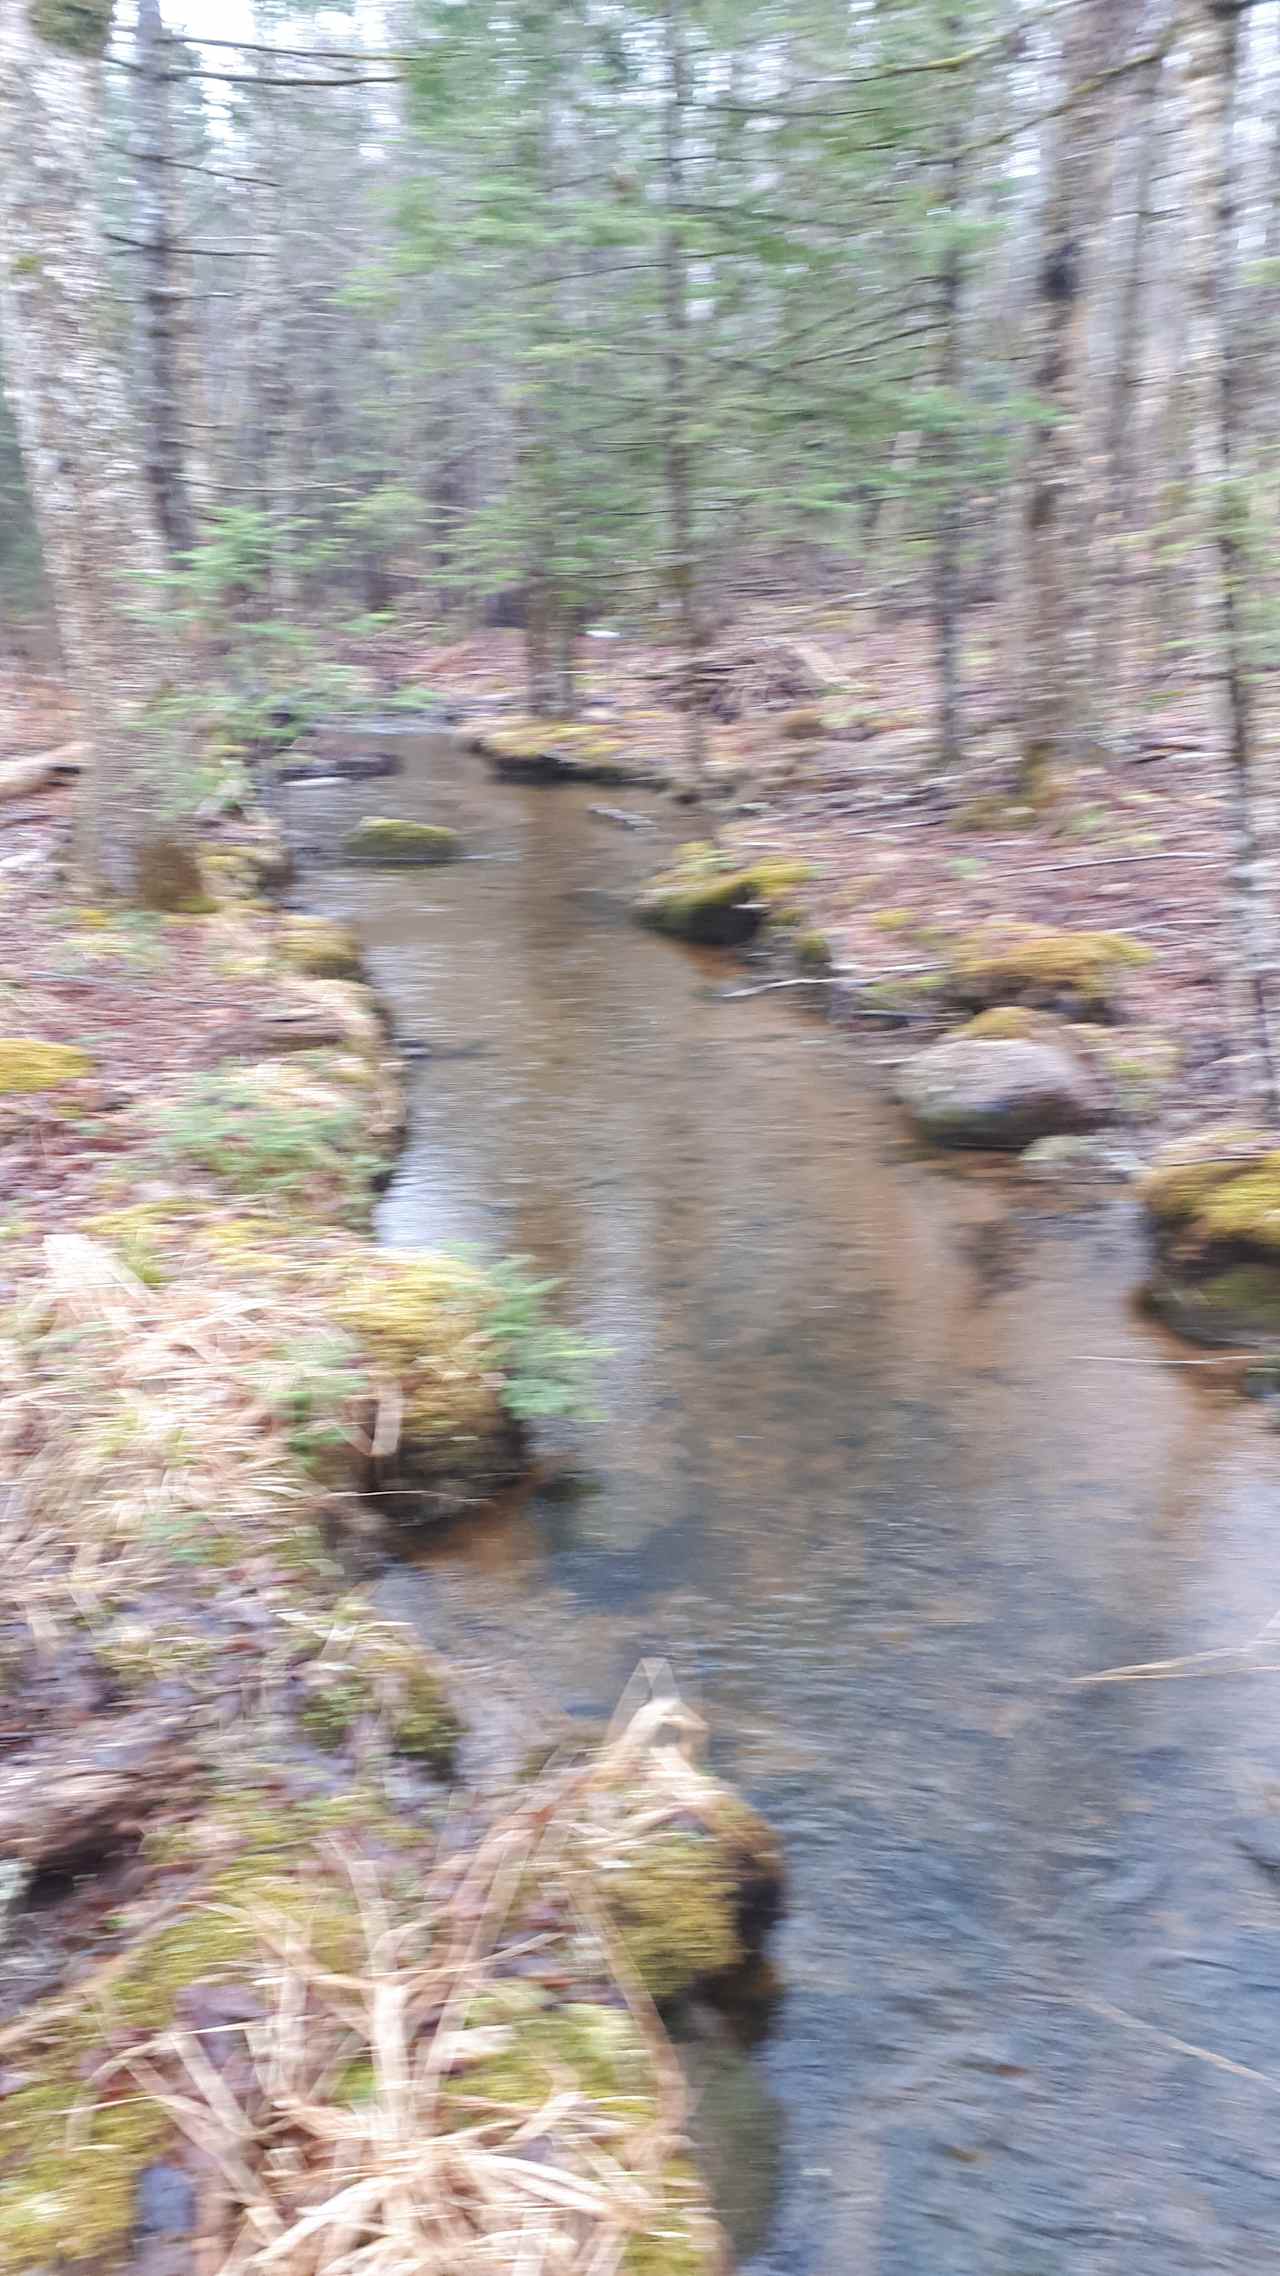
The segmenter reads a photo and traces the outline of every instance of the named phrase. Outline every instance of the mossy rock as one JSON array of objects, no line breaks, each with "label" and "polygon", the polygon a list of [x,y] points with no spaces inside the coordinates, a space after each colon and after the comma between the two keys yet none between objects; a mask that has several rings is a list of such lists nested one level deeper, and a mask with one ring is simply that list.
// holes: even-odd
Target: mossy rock
[{"label": "mossy rock", "polygon": [[158,836],[146,842],[136,854],[134,866],[134,896],[142,908],[162,914],[210,914],[218,905],[210,893],[198,854],[181,840]]},{"label": "mossy rock", "polygon": [[607,785],[657,783],[661,772],[630,757],[624,737],[591,723],[524,719],[473,736],[470,748],[486,758],[499,778],[529,782],[575,781]]},{"label": "mossy rock", "polygon": [[697,1807],[671,1825],[661,1825],[600,1875],[600,1893],[637,1973],[656,2002],[669,2004],[695,1991],[715,1988],[757,1958],[783,1907],[783,1863],[778,1841],[763,1819],[730,1788],[705,1778]]},{"label": "mossy rock", "polygon": [[1147,1216],[1155,1261],[1146,1300],[1170,1324],[1199,1341],[1217,1344],[1280,1344],[1280,1137],[1245,1125],[1221,1124],[1190,1133],[1165,1149],[1139,1184],[1139,1196]]},{"label": "mossy rock", "polygon": [[809,864],[769,856],[745,864],[711,844],[695,844],[682,849],[674,868],[653,880],[632,906],[637,920],[658,931],[702,945],[735,947],[751,939],[778,907],[786,905],[787,892],[811,877]]},{"label": "mossy rock", "polygon": [[458,859],[462,849],[459,835],[451,828],[414,821],[382,817],[365,817],[344,837],[342,849],[347,859],[378,866],[427,866],[443,864]]},{"label": "mossy rock", "polygon": [[1151,961],[1151,951],[1124,933],[1080,932],[995,920],[953,945],[944,968],[945,991],[956,1004],[974,1010],[1019,1003],[1060,1011],[1079,1018],[1113,1019],[1125,975]]},{"label": "mossy rock", "polygon": [[826,724],[821,710],[815,707],[799,707],[782,715],[778,722],[779,731],[784,738],[795,741],[801,741],[821,738],[826,732]]},{"label": "mossy rock", "polygon": [[93,1070],[93,1063],[87,1053],[74,1046],[31,1038],[0,1038],[0,1097],[33,1094],[53,1090],[87,1077]]},{"label": "mossy rock", "polygon": [[381,1728],[392,1751],[420,1762],[444,1777],[452,1771],[462,1726],[448,1696],[441,1673],[410,1630],[393,1623],[376,1621],[364,1606],[338,1607],[325,1648],[305,1669],[300,1679],[303,1695],[298,1721],[311,1738],[329,1750],[344,1748],[364,1724]]},{"label": "mossy rock", "polygon": [[364,971],[364,956],[358,937],[351,928],[330,920],[308,915],[290,915],[281,920],[277,937],[279,959],[288,969],[313,977],[360,981]]},{"label": "mossy rock", "polygon": [[400,1411],[398,1441],[385,1466],[389,1483],[411,1492],[440,1493],[444,1504],[453,1481],[470,1479],[477,1489],[494,1488],[518,1473],[522,1448],[521,1434],[503,1400],[503,1379],[491,1329],[497,1292],[485,1271],[451,1258],[386,1250],[355,1256],[334,1289],[329,1308],[333,1321],[356,1340],[376,1380],[389,1387]]}]

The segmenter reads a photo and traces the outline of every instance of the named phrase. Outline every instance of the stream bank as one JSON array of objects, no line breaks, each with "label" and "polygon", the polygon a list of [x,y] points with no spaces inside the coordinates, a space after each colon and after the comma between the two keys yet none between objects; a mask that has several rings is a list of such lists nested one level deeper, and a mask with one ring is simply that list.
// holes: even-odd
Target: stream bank
[{"label": "stream bank", "polygon": [[[539,1698],[597,1717],[644,1656],[665,1655],[714,1731],[714,1757],[785,1838],[793,1899],[776,1954],[785,1992],[753,2065],[779,2139],[777,2204],[743,2212],[744,2263],[758,2276],[848,2270],[924,2276],[1204,2276],[1266,2262],[1280,2199],[1270,2079],[1280,2038],[1279,1750],[1266,1649],[1250,1646],[1280,1601],[1270,1427],[1132,1305],[1145,1264],[1130,1196],[1110,1188],[1070,1201],[1015,1172],[920,1154],[848,1036],[801,1010],[802,992],[744,997],[742,968],[636,930],[629,901],[688,823],[626,791],[497,788],[448,742],[405,743],[405,771],[379,805],[458,828],[473,858],[427,877],[315,869],[308,890],[338,917],[357,920],[411,1058],[412,1136],[378,1212],[382,1238],[532,1254],[561,1277],[570,1325],[605,1346],[598,1415],[560,1429],[561,1473],[470,1524],[443,1529],[381,1587],[379,1604],[493,1678],[474,1743],[508,1747]],[[317,856],[373,801],[366,790],[299,790],[291,812]],[[1224,1656],[1157,1682],[1085,1680],[1206,1651]],[[655,826],[622,831],[592,812],[604,800]]]},{"label": "stream bank", "polygon": [[528,1463],[525,1416],[569,1405],[580,1358],[521,1273],[495,1264],[369,1249],[369,1208],[405,1133],[399,1070],[349,936],[310,917],[279,917],[253,890],[281,861],[263,834],[228,833],[207,852],[198,906],[161,917],[81,906],[66,896],[53,837],[6,892],[11,1030],[0,1053],[0,1121],[15,1207],[7,1226],[4,1554],[10,1590],[0,1631],[0,2271],[125,2268],[172,2276],[264,2248],[284,2272],[375,2240],[488,2268],[516,2236],[541,2251],[604,2252],[635,2276],[704,2276],[722,2263],[722,2237],[688,2148],[687,2098],[654,2006],[738,1969],[777,1905],[778,1853],[762,1823],[698,1765],[700,1725],[666,1689],[641,1697],[587,1753],[559,1751],[525,1782],[459,1789],[465,1690],[450,1666],[369,1596],[405,1512],[472,1511]]}]

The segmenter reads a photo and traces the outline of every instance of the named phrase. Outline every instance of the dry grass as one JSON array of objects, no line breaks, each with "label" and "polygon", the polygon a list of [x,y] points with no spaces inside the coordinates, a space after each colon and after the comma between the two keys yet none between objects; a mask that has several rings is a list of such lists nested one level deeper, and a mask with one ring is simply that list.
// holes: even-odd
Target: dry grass
[{"label": "dry grass", "polygon": [[[254,1977],[271,2002],[266,2019],[241,2025],[242,2059],[210,2054],[198,2030],[175,2028],[103,2065],[92,2083],[98,2094],[129,2077],[189,2141],[204,2171],[204,2265],[222,2276],[262,2268],[309,2276],[614,2276],[640,2238],[677,2272],[717,2267],[721,2241],[688,2168],[684,2084],[652,2006],[626,1966],[595,1895],[599,1862],[668,1814],[685,1812],[707,1783],[692,1757],[700,1726],[668,1695],[623,1713],[599,1756],[585,1768],[546,1777],[465,1852],[440,1850],[417,1905],[406,1915],[369,1859],[334,1844],[327,1853],[328,1892],[340,1887],[360,1925],[361,1963],[338,1973],[298,1922],[249,1913],[262,1952]],[[532,2094],[502,2084],[520,2071],[522,2024],[492,2020],[503,1988],[521,1987],[521,1968],[558,1937],[522,1927],[520,1898],[534,1885],[542,1913],[552,1892],[561,1901],[585,1978],[611,1977],[626,2007],[563,2010],[618,2023],[614,2082],[602,2081],[599,2064],[551,2066]]]}]

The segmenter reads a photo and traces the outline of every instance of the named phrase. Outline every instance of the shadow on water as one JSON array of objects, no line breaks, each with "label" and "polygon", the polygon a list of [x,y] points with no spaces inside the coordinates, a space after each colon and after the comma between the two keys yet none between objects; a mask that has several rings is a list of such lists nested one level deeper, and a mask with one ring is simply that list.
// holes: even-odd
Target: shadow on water
[{"label": "shadow on water", "polygon": [[[305,830],[373,808],[457,822],[483,859],[438,872],[320,873],[326,905],[357,920],[414,1058],[412,1142],[381,1210],[386,1240],[521,1250],[564,1279],[567,1311],[606,1348],[599,1407],[572,1447],[591,1491],[536,1493],[445,1538],[388,1584],[387,1598],[445,1649],[492,1675],[495,1723],[548,1695],[582,1713],[606,1711],[642,1654],[663,1654],[710,1718],[720,1758],[789,1843],[793,1901],[777,1954],[788,1988],[772,2038],[722,2095],[742,2126],[743,2245],[756,2276],[1193,2276],[1273,2265],[1280,2228],[1280,1838],[1279,1679],[1265,1670],[1082,1688],[1082,1673],[1242,1641],[1280,1605],[1276,1441],[1261,1416],[1189,1369],[1127,1307],[1139,1264],[1126,1200],[1067,1215],[1040,1189],[911,1157],[858,1049],[778,995],[726,1003],[709,984],[725,974],[616,921],[624,892],[662,841],[594,818],[590,792],[497,792],[447,745],[418,744],[394,786],[295,794]],[[771,2224],[757,2201],[773,2096],[786,2117]]]}]

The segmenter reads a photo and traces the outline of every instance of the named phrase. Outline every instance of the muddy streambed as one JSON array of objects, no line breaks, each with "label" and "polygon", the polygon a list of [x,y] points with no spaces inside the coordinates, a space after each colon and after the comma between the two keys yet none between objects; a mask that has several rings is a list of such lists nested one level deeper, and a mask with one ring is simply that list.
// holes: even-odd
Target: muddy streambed
[{"label": "muddy streambed", "polygon": [[1124,1195],[1072,1210],[1046,1189],[913,1154],[859,1047],[803,1011],[800,992],[723,1000],[742,974],[630,928],[620,901],[672,830],[625,832],[589,812],[602,801],[643,810],[635,794],[499,788],[446,742],[418,741],[398,781],[292,792],[294,830],[323,850],[362,811],[453,822],[480,858],[437,871],[312,870],[308,900],[357,922],[412,1055],[413,1135],[381,1212],[386,1241],[525,1252],[563,1280],[562,1308],[604,1347],[597,1415],[560,1437],[575,1476],[443,1534],[384,1583],[383,1599],[478,1673],[493,1737],[517,1740],[526,1700],[599,1715],[645,1655],[663,1656],[712,1723],[718,1759],[784,1833],[793,1906],[776,1948],[786,1993],[749,2069],[712,2084],[728,2206],[754,2276],[1193,2276],[1280,2266],[1280,1671],[1231,1661],[1166,1680],[1081,1686],[1087,1673],[1245,1641],[1280,1607],[1280,1444],[1261,1413],[1225,1392],[1128,1307],[1140,1260]]}]

